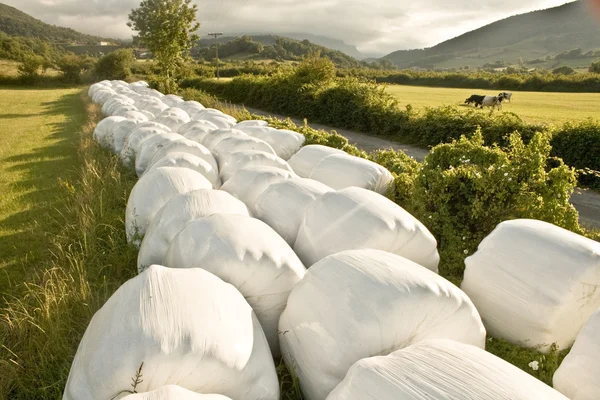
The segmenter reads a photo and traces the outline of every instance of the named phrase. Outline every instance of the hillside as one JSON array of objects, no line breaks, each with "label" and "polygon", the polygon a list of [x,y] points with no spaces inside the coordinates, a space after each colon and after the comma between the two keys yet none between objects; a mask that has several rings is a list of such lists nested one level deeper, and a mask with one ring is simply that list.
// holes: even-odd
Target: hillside
[{"label": "hillside", "polygon": [[356,67],[360,66],[360,62],[356,59],[340,51],[327,48],[313,43],[306,39],[301,41],[285,37],[273,35],[259,35],[249,36],[248,35],[237,37],[221,37],[217,39],[201,39],[193,50],[192,55],[196,57],[201,57],[209,61],[214,59],[216,54],[213,44],[219,42],[219,58],[240,60],[247,59],[259,60],[270,59],[278,59],[296,61],[311,53],[318,52],[332,60],[337,66],[344,67]]},{"label": "hillside", "polygon": [[[37,38],[57,44],[98,44],[98,42],[107,40],[100,37],[84,34],[69,28],[59,27],[45,23],[13,7],[0,3],[0,31],[12,36],[20,36],[30,38]],[[116,42],[111,39],[110,42]]]},{"label": "hillside", "polygon": [[593,53],[585,57],[585,53],[591,50],[600,48],[600,25],[591,16],[585,5],[580,0],[561,6],[514,16],[498,21],[426,49],[396,51],[384,57],[400,67],[444,68],[465,66],[480,67],[487,63],[502,61],[509,63],[517,63],[521,57],[524,62],[536,60],[538,64],[548,60],[547,64],[564,64],[564,61],[557,60],[553,62],[551,58],[558,54],[578,48],[582,50],[578,56],[570,58],[571,62],[579,57],[583,64],[590,62],[586,58],[594,58]]}]

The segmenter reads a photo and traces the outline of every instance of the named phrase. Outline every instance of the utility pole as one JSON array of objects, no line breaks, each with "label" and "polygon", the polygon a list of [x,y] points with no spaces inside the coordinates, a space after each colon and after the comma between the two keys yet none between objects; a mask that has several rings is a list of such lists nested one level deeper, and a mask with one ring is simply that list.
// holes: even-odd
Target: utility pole
[{"label": "utility pole", "polygon": [[217,37],[223,35],[223,33],[221,32],[215,32],[211,33],[208,33],[209,36],[213,36],[215,40],[216,56],[216,67],[217,79],[219,79],[220,78],[219,73],[219,63],[218,50],[218,46]]}]

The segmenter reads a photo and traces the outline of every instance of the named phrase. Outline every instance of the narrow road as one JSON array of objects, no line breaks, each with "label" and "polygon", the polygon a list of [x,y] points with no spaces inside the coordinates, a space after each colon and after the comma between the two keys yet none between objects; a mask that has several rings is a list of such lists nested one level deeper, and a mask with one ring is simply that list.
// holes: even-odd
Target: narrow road
[{"label": "narrow road", "polygon": [[[310,128],[329,131],[333,130],[347,138],[350,143],[365,151],[371,151],[379,149],[386,149],[391,148],[395,150],[401,150],[418,161],[422,161],[429,151],[425,149],[411,145],[401,144],[393,141],[375,137],[360,133],[343,129],[334,128],[329,126],[313,123],[309,123]],[[600,228],[600,193],[588,189],[576,188],[571,198],[571,202],[579,212],[580,223],[585,227]],[[244,107],[251,113],[264,116],[269,116],[284,120],[288,117],[248,107]],[[298,125],[303,125],[304,121],[297,118],[291,118],[292,121]]]}]

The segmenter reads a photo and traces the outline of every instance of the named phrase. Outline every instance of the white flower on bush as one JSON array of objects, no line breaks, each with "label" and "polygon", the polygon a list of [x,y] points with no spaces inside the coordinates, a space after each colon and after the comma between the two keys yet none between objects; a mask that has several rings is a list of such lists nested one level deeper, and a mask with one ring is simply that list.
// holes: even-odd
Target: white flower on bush
[{"label": "white flower on bush", "polygon": [[559,199],[563,196],[559,193],[558,196]]},{"label": "white flower on bush", "polygon": [[535,371],[537,371],[539,368],[539,362],[537,361],[533,361],[531,362],[527,365]]},{"label": "white flower on bush", "polygon": [[464,254],[468,254],[468,250],[466,249],[462,252],[464,252]]},{"label": "white flower on bush", "polygon": [[505,177],[508,176],[508,173],[507,172],[505,173],[504,174]]}]

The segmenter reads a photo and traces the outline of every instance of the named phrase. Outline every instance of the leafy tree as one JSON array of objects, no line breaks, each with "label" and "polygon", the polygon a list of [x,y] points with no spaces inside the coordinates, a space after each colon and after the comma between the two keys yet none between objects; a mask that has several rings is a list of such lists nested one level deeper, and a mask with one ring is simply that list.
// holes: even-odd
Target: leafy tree
[{"label": "leafy tree", "polygon": [[130,75],[131,75],[131,67],[134,61],[134,57],[132,51],[128,49],[121,49],[106,55],[99,59],[95,67],[96,75],[101,79],[124,79]]},{"label": "leafy tree", "polygon": [[28,55],[24,56],[22,61],[18,68],[19,75],[23,81],[29,82],[33,82],[39,76],[38,72],[44,63],[44,59],[40,56],[34,55]]},{"label": "leafy tree", "polygon": [[93,59],[86,57],[87,58],[80,57],[74,54],[68,54],[61,57],[57,62],[57,66],[62,73],[65,81],[73,83],[77,83],[81,82],[81,78],[82,72],[91,69],[93,66]]},{"label": "leafy tree", "polygon": [[596,61],[591,64],[588,70],[592,73],[600,73],[600,61]]},{"label": "leafy tree", "polygon": [[568,66],[563,66],[556,68],[551,72],[554,74],[568,75],[576,73],[574,72],[576,71],[572,68]]},{"label": "leafy tree", "polygon": [[153,54],[161,70],[161,80],[164,84],[163,90],[170,92],[174,91],[176,87],[175,75],[189,57],[189,52],[193,44],[199,37],[195,33],[201,25],[196,22],[197,5],[191,5],[191,0],[143,0],[138,8],[130,12],[128,26],[139,33],[139,40],[146,45]]}]

